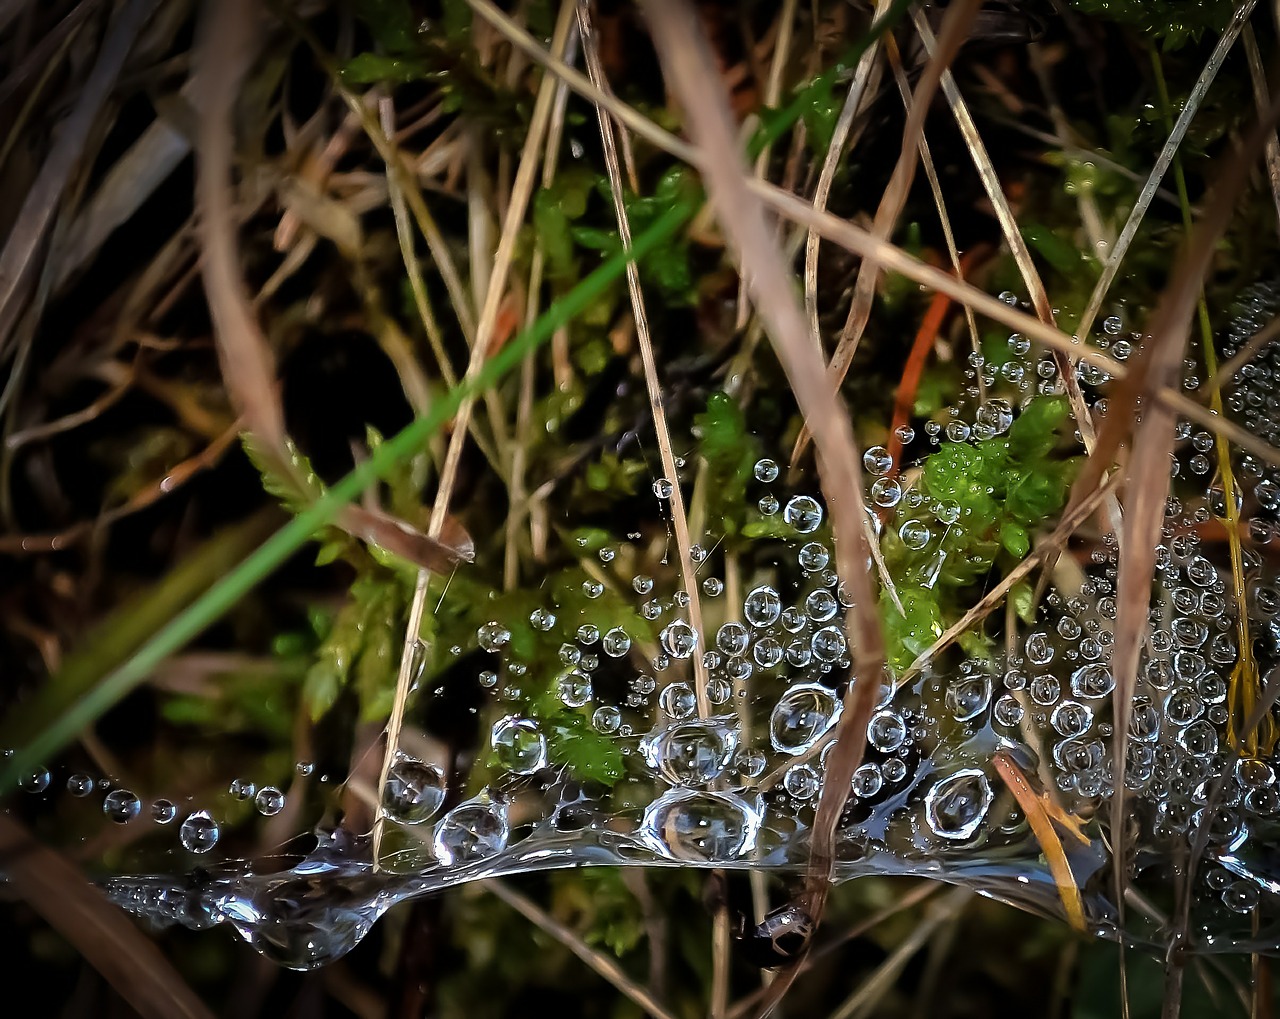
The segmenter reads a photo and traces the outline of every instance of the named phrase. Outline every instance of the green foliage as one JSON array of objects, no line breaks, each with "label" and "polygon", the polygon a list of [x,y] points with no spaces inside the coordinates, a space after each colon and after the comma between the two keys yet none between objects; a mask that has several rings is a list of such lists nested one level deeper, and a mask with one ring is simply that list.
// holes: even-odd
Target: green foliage
[{"label": "green foliage", "polygon": [[[667,306],[688,306],[694,303],[696,296],[688,239],[684,234],[677,234],[638,261],[643,282],[656,289]],[[623,202],[633,236],[644,231],[676,203],[700,203],[701,189],[695,176],[687,167],[675,166],[660,177],[651,195],[639,195],[629,191],[624,191]],[[621,251],[621,241],[615,225],[601,228],[576,221],[568,231],[578,247],[608,256]],[[609,180],[602,176],[596,182],[596,191],[612,204]],[[565,216],[571,219],[572,208],[561,206]]]},{"label": "green foliage", "polygon": [[[904,610],[900,614],[886,593],[881,601],[890,665],[903,670],[964,612],[974,587],[984,584],[995,567],[1020,561],[1030,550],[1032,533],[1062,510],[1078,461],[1055,457],[1062,428],[1069,421],[1070,408],[1064,396],[1031,399],[1004,435],[971,442],[947,442],[922,462],[921,499],[913,508],[908,502],[886,533],[883,552]],[[976,632],[961,638],[961,645],[970,655],[986,652],[983,634]],[[930,539],[921,549],[902,537],[927,528]],[[1026,604],[1017,606],[1020,614],[1030,610]]]},{"label": "green foliage", "polygon": [[321,641],[303,684],[303,702],[313,721],[324,717],[352,682],[359,700],[361,720],[370,721],[388,717],[393,699],[400,646],[399,634],[407,605],[408,589],[396,574],[373,566],[352,583],[347,602],[340,608],[327,627],[317,619]]},{"label": "green foliage", "polygon": [[758,441],[748,432],[745,416],[735,400],[724,392],[714,392],[708,398],[706,410],[694,418],[695,435],[700,439],[699,451],[707,466],[707,515],[725,535],[731,537],[741,533],[746,505],[746,491],[759,451]]},{"label": "green foliage", "polygon": [[562,710],[551,715],[544,723],[547,731],[549,756],[553,762],[566,768],[579,780],[596,782],[611,788],[624,774],[623,756],[619,742],[597,731],[581,713]]},{"label": "green foliage", "polygon": [[1230,20],[1235,5],[1227,0],[1208,2],[1201,0],[1071,0],[1073,6],[1086,13],[1132,27],[1163,43],[1166,49],[1173,50],[1191,41],[1197,41],[1206,29],[1213,32],[1221,32]]},{"label": "green foliage", "polygon": [[522,132],[526,117],[527,100],[501,86],[479,62],[469,39],[472,16],[466,0],[442,0],[440,17],[432,21],[421,21],[407,0],[355,0],[353,10],[374,42],[374,50],[356,54],[342,68],[342,79],[351,86],[384,82],[399,84],[429,80],[439,88],[445,112],[465,112],[472,122],[499,136]]},{"label": "green foliage", "polygon": [[580,933],[588,945],[602,945],[619,958],[634,950],[644,937],[644,925],[638,903],[623,881],[621,868],[596,867],[570,871],[558,871],[551,875],[551,910],[553,915]]}]

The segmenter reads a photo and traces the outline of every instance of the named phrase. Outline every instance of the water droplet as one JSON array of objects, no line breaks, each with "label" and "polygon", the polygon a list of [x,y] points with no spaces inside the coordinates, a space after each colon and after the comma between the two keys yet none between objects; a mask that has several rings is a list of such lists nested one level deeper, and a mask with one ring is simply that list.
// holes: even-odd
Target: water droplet
[{"label": "water droplet", "polygon": [[863,465],[868,474],[876,477],[888,474],[893,466],[893,461],[886,448],[882,446],[870,446],[863,453]]},{"label": "water droplet", "polygon": [[631,638],[624,630],[618,627],[614,627],[606,632],[603,636],[601,644],[606,655],[615,658],[623,657],[631,650]]},{"label": "water droplet", "polygon": [[696,650],[698,643],[698,636],[693,627],[683,620],[676,620],[664,627],[660,633],[660,640],[663,648],[673,658],[682,660],[690,658]]},{"label": "water droplet", "polygon": [[172,822],[177,816],[177,807],[171,800],[160,798],[153,801],[151,807],[151,818],[157,824],[166,825]]},{"label": "water droplet", "polygon": [[[761,586],[752,590],[744,600],[743,613],[748,623],[755,627],[761,628],[770,626],[778,620],[782,607],[781,598],[773,588],[768,586]],[[721,649],[728,653],[732,653],[722,646]]]},{"label": "water droplet", "polygon": [[923,520],[909,519],[903,523],[898,533],[904,545],[910,550],[920,550],[927,546],[932,535],[930,528]]},{"label": "water droplet", "polygon": [[483,650],[495,653],[500,651],[509,643],[511,636],[510,631],[497,621],[489,621],[477,629],[477,639],[480,646]]},{"label": "water droplet", "polygon": [[592,716],[592,723],[596,730],[606,735],[618,731],[621,721],[621,714],[618,708],[612,705],[602,705],[596,709]]},{"label": "water droplet", "polygon": [[763,483],[770,483],[776,480],[780,471],[775,461],[766,458],[757,461],[754,467],[754,475],[757,480]]},{"label": "water droplet", "polygon": [[698,720],[676,721],[649,734],[641,741],[640,750],[647,764],[669,782],[678,785],[707,785],[720,776],[729,764],[737,747],[737,731],[730,718],[715,718],[704,721]]},{"label": "water droplet", "polygon": [[868,724],[867,732],[869,744],[876,750],[883,753],[893,753],[901,747],[907,735],[907,727],[901,716],[892,711],[882,711],[873,716]]},{"label": "water droplet", "polygon": [[968,768],[956,772],[936,782],[925,796],[925,817],[930,830],[940,837],[951,840],[966,840],[974,836],[986,815],[993,798],[993,793],[986,775],[978,769]]},{"label": "water droplet", "polygon": [[784,774],[783,787],[788,794],[798,800],[804,801],[813,798],[818,792],[820,785],[820,780],[815,770],[807,764],[799,764],[792,767]]},{"label": "water droplet", "polygon": [[735,794],[678,788],[673,788],[646,806],[638,834],[639,841],[657,855],[675,861],[695,863],[727,862],[741,858],[754,849],[761,822],[760,810]]},{"label": "water droplet", "polygon": [[822,523],[823,513],[821,505],[812,497],[803,495],[792,496],[788,502],[784,511],[784,521],[800,534],[813,533]]},{"label": "water droplet", "polygon": [[48,787],[51,781],[51,776],[49,770],[42,767],[38,767],[21,775],[18,780],[18,785],[21,790],[28,793],[36,794],[44,792]]},{"label": "water droplet", "polygon": [[433,835],[433,852],[444,866],[455,866],[491,857],[505,848],[509,833],[507,814],[504,806],[477,798],[460,804],[447,813],[437,825]]},{"label": "water droplet", "polygon": [[574,708],[582,707],[592,700],[593,688],[591,678],[587,675],[577,670],[569,670],[558,679],[557,690],[559,698],[567,707]]},{"label": "water droplet", "polygon": [[816,572],[826,567],[829,561],[829,553],[825,546],[816,542],[809,542],[802,546],[798,555],[798,561],[802,568],[811,572]]},{"label": "water droplet", "polygon": [[749,645],[750,635],[746,627],[741,623],[734,621],[729,621],[722,625],[717,632],[716,642],[719,650],[728,656],[742,655]]},{"label": "water droplet", "polygon": [[775,750],[793,756],[800,755],[809,749],[837,723],[842,713],[842,704],[829,689],[818,683],[795,685],[785,692],[774,707],[770,717],[770,742]]},{"label": "water droplet", "polygon": [[286,802],[285,794],[275,786],[264,786],[258,792],[255,798],[255,805],[259,813],[265,816],[273,816],[280,813]]},{"label": "water droplet", "polygon": [[124,824],[136,818],[140,813],[142,804],[140,798],[134,793],[126,789],[117,789],[110,792],[104,799],[103,808],[104,815],[112,821],[118,824]]},{"label": "water droplet", "polygon": [[73,796],[80,798],[87,796],[92,793],[94,786],[94,781],[89,775],[82,773],[74,773],[67,779],[67,788],[69,793]]},{"label": "water droplet", "polygon": [[220,827],[207,811],[201,810],[192,813],[183,822],[179,831],[179,837],[182,844],[186,849],[194,853],[205,853],[212,849],[218,842],[220,835]]},{"label": "water droplet", "polygon": [[491,742],[496,757],[501,767],[517,775],[532,774],[547,765],[547,747],[546,738],[535,721],[515,716],[506,716],[495,723],[492,729]]},{"label": "water droplet", "polygon": [[696,698],[692,689],[685,683],[674,683],[664,689],[660,698],[660,705],[665,713],[675,719],[683,719],[692,715],[696,707]]},{"label": "water droplet", "polygon": [[654,481],[652,487],[655,496],[661,500],[669,500],[673,492],[673,485],[671,481],[665,478],[659,478]]}]

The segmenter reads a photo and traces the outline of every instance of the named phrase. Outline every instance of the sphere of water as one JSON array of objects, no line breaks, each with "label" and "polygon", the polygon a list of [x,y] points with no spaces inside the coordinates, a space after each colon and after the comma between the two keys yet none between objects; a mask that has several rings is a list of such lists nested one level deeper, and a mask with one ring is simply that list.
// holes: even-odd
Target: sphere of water
[{"label": "sphere of water", "polygon": [[491,732],[491,744],[500,766],[517,775],[530,775],[547,765],[547,747],[546,738],[535,721],[517,716],[506,716],[495,723]]},{"label": "sphere of water", "polygon": [[286,802],[285,794],[278,788],[273,786],[264,786],[258,792],[255,798],[255,805],[259,813],[265,816],[273,816],[280,813]]},{"label": "sphere of water", "polygon": [[750,591],[744,600],[743,613],[748,623],[753,627],[762,628],[773,625],[778,619],[782,610],[782,601],[776,590],[765,584]]},{"label": "sphere of water", "polygon": [[823,518],[823,511],[821,505],[812,497],[804,495],[798,495],[791,498],[785,507],[783,516],[786,523],[799,533],[803,534],[812,533],[820,526]]},{"label": "sphere of water", "polygon": [[810,542],[802,546],[798,554],[798,561],[802,568],[811,572],[815,572],[826,567],[829,561],[829,553],[826,547],[820,543]]},{"label": "sphere of water", "polygon": [[754,475],[757,480],[763,483],[771,483],[778,477],[779,469],[776,462],[768,458],[764,458],[756,462],[754,466]]},{"label": "sphere of water", "polygon": [[880,711],[870,719],[867,729],[868,742],[876,750],[883,753],[891,753],[899,749],[906,739],[907,727],[901,716],[893,711]]},{"label": "sphere of water", "polygon": [[631,638],[624,630],[618,627],[614,627],[606,632],[601,639],[601,645],[606,655],[615,658],[623,657],[631,650]]},{"label": "sphere of water", "polygon": [[696,698],[693,690],[685,683],[674,683],[664,689],[660,697],[660,704],[664,712],[673,718],[680,719],[686,718],[692,715],[696,707]]},{"label": "sphere of water", "polygon": [[660,641],[664,649],[671,657],[682,660],[690,658],[698,647],[698,634],[689,623],[682,620],[675,620],[666,626],[660,633]]},{"label": "sphere of water", "polygon": [[151,807],[151,815],[154,822],[163,825],[171,823],[177,817],[177,807],[173,802],[167,799],[161,798],[153,801]]},{"label": "sphere of water", "polygon": [[939,780],[929,789],[925,799],[925,818],[930,831],[941,838],[958,841],[971,839],[980,827],[993,799],[993,793],[986,775],[978,769],[966,768]]},{"label": "sphere of water", "polygon": [[812,799],[818,793],[820,786],[820,780],[816,771],[810,766],[806,764],[799,764],[790,768],[784,776],[783,785],[786,792],[797,800],[802,801]]},{"label": "sphere of water", "polygon": [[509,826],[505,807],[479,798],[457,805],[439,821],[433,833],[432,847],[436,857],[444,866],[455,866],[491,857],[505,849],[509,833]]},{"label": "sphere of water", "polygon": [[722,774],[731,761],[738,742],[736,719],[727,717],[704,720],[675,721],[651,733],[641,741],[640,750],[647,764],[672,784],[693,786],[709,784]]},{"label": "sphere of water", "polygon": [[180,827],[179,836],[182,845],[188,850],[194,853],[205,853],[212,849],[218,842],[220,835],[220,827],[207,811],[201,810],[193,813],[186,818]]},{"label": "sphere of water", "polygon": [[674,788],[652,801],[645,810],[637,836],[642,845],[661,857],[681,862],[700,863],[728,862],[743,857],[754,849],[761,822],[760,809],[734,793]]},{"label": "sphere of water", "polygon": [[497,653],[509,643],[512,633],[498,621],[490,621],[479,627],[477,631],[477,641],[483,650]]},{"label": "sphere of water", "polygon": [[440,809],[445,797],[445,776],[438,767],[409,756],[402,755],[397,757],[388,771],[386,784],[383,789],[382,808],[386,816],[396,822],[404,824],[418,824],[426,821]]},{"label": "sphere of water", "polygon": [[793,756],[800,755],[809,749],[839,721],[843,707],[832,691],[819,683],[794,685],[784,693],[775,706],[770,717],[770,742],[775,750]]},{"label": "sphere of water", "polygon": [[104,798],[103,809],[104,815],[115,823],[124,824],[136,818],[140,813],[142,804],[140,798],[130,790],[124,789],[114,789]]}]

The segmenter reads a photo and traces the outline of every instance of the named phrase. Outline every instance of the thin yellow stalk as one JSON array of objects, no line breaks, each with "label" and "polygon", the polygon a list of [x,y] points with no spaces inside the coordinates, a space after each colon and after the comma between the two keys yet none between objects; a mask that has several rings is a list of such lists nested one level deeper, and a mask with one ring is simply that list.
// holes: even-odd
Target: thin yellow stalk
[{"label": "thin yellow stalk", "polygon": [[[515,241],[532,193],[538,162],[537,155],[544,143],[556,90],[556,79],[548,73],[541,82],[497,250],[464,380],[471,382],[485,364],[514,252]],[[418,651],[429,573],[421,570],[416,581],[397,679],[396,692],[390,716],[378,788],[383,789],[398,750],[399,738]],[[428,528],[428,537],[437,538],[443,531],[474,404],[474,396],[470,396],[459,406]],[[564,53],[573,19],[573,0],[563,0],[553,36],[553,52]],[[376,867],[385,823],[381,809],[375,813],[372,852]]]},{"label": "thin yellow stalk", "polygon": [[[710,717],[712,710],[707,691],[709,675],[702,657],[702,648],[706,641],[696,569],[692,556],[692,545],[681,485],[663,405],[662,391],[637,264],[630,260],[626,272],[637,341],[643,365],[647,392],[664,477],[670,490],[669,502],[683,584],[689,598],[689,620],[699,642],[692,655],[698,715],[702,718]],[[598,123],[622,247],[630,249],[632,237],[623,195],[623,188],[612,122],[603,107],[597,104]],[[578,23],[586,66],[592,82],[603,92],[603,71],[586,0],[578,0]]]}]

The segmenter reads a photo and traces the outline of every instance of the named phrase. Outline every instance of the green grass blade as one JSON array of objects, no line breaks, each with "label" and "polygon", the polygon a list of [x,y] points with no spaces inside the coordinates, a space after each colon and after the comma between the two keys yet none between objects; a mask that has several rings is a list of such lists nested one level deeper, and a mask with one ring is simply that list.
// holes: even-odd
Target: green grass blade
[{"label": "green grass blade", "polygon": [[157,632],[130,657],[47,725],[32,733],[28,742],[8,759],[0,776],[0,790],[11,789],[21,774],[38,767],[68,745],[82,729],[91,724],[148,677],[161,662],[211,625],[335,517],[342,507],[423,447],[427,439],[455,414],[463,401],[496,383],[563,325],[586,309],[612,281],[622,276],[629,258],[641,258],[675,234],[696,209],[693,203],[685,202],[672,206],[635,240],[631,251],[613,254],[546,311],[537,321],[486,362],[470,382],[464,381],[433,404],[429,411],[391,438],[320,498],[269,538],[236,569],[210,587],[204,595]]}]

